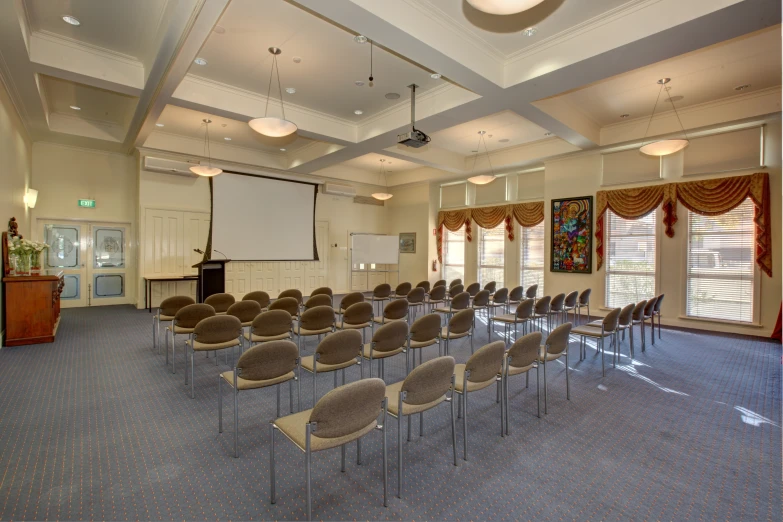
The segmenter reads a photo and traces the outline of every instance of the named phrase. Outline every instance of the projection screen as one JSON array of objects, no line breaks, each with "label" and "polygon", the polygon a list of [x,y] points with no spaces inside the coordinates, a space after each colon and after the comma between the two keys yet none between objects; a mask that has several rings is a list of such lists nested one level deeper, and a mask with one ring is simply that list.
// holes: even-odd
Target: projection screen
[{"label": "projection screen", "polygon": [[318,260],[315,238],[315,207],[317,191],[317,184],[235,173],[225,172],[213,178],[211,231],[213,258],[219,258],[215,251],[223,252],[229,259],[237,261],[305,261]]}]

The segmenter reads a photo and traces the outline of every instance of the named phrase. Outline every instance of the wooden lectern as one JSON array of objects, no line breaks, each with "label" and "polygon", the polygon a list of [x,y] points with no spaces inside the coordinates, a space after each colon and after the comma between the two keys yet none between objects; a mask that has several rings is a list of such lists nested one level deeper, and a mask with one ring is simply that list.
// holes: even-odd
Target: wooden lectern
[{"label": "wooden lectern", "polygon": [[197,302],[203,303],[206,298],[212,295],[225,292],[225,265],[231,261],[228,259],[210,259],[195,264],[192,268],[198,268]]}]

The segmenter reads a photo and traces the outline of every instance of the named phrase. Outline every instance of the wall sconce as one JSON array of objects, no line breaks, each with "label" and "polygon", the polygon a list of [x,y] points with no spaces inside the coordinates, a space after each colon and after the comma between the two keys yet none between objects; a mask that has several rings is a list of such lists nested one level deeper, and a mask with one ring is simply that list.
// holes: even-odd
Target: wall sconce
[{"label": "wall sconce", "polygon": [[24,197],[24,201],[27,207],[31,208],[35,207],[37,201],[38,191],[32,188],[28,188]]}]

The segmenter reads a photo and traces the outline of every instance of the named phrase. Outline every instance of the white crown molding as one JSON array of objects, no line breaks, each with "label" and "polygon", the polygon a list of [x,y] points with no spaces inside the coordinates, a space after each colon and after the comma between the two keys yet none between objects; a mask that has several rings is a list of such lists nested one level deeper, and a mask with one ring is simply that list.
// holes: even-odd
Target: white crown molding
[{"label": "white crown molding", "polygon": [[67,37],[46,31],[33,31],[32,37],[41,39],[56,44],[65,46],[110,60],[118,61],[137,68],[144,69],[143,63],[131,56],[116,52],[112,50],[89,44]]},{"label": "white crown molding", "polygon": [[132,154],[127,154],[120,152],[116,152],[84,147],[46,140],[39,140],[34,143],[33,146],[42,145],[52,146],[67,149],[78,151],[80,152],[104,156],[118,156],[124,158],[132,157]]},{"label": "white crown molding", "polygon": [[124,133],[126,132],[126,128],[122,125],[117,123],[104,120],[94,119],[74,115],[72,114],[55,111],[48,114],[55,115],[59,118],[76,122],[86,122],[97,127],[107,130],[120,130]]}]

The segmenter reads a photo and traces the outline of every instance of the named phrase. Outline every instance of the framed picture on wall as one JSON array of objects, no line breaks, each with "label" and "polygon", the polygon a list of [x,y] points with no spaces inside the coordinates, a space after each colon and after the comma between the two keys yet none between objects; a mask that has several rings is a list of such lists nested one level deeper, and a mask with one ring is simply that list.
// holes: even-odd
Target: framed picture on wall
[{"label": "framed picture on wall", "polygon": [[399,249],[400,253],[416,253],[416,233],[399,233]]},{"label": "framed picture on wall", "polygon": [[551,225],[551,272],[579,273],[588,274],[592,273],[593,201],[593,196],[552,200]]}]

